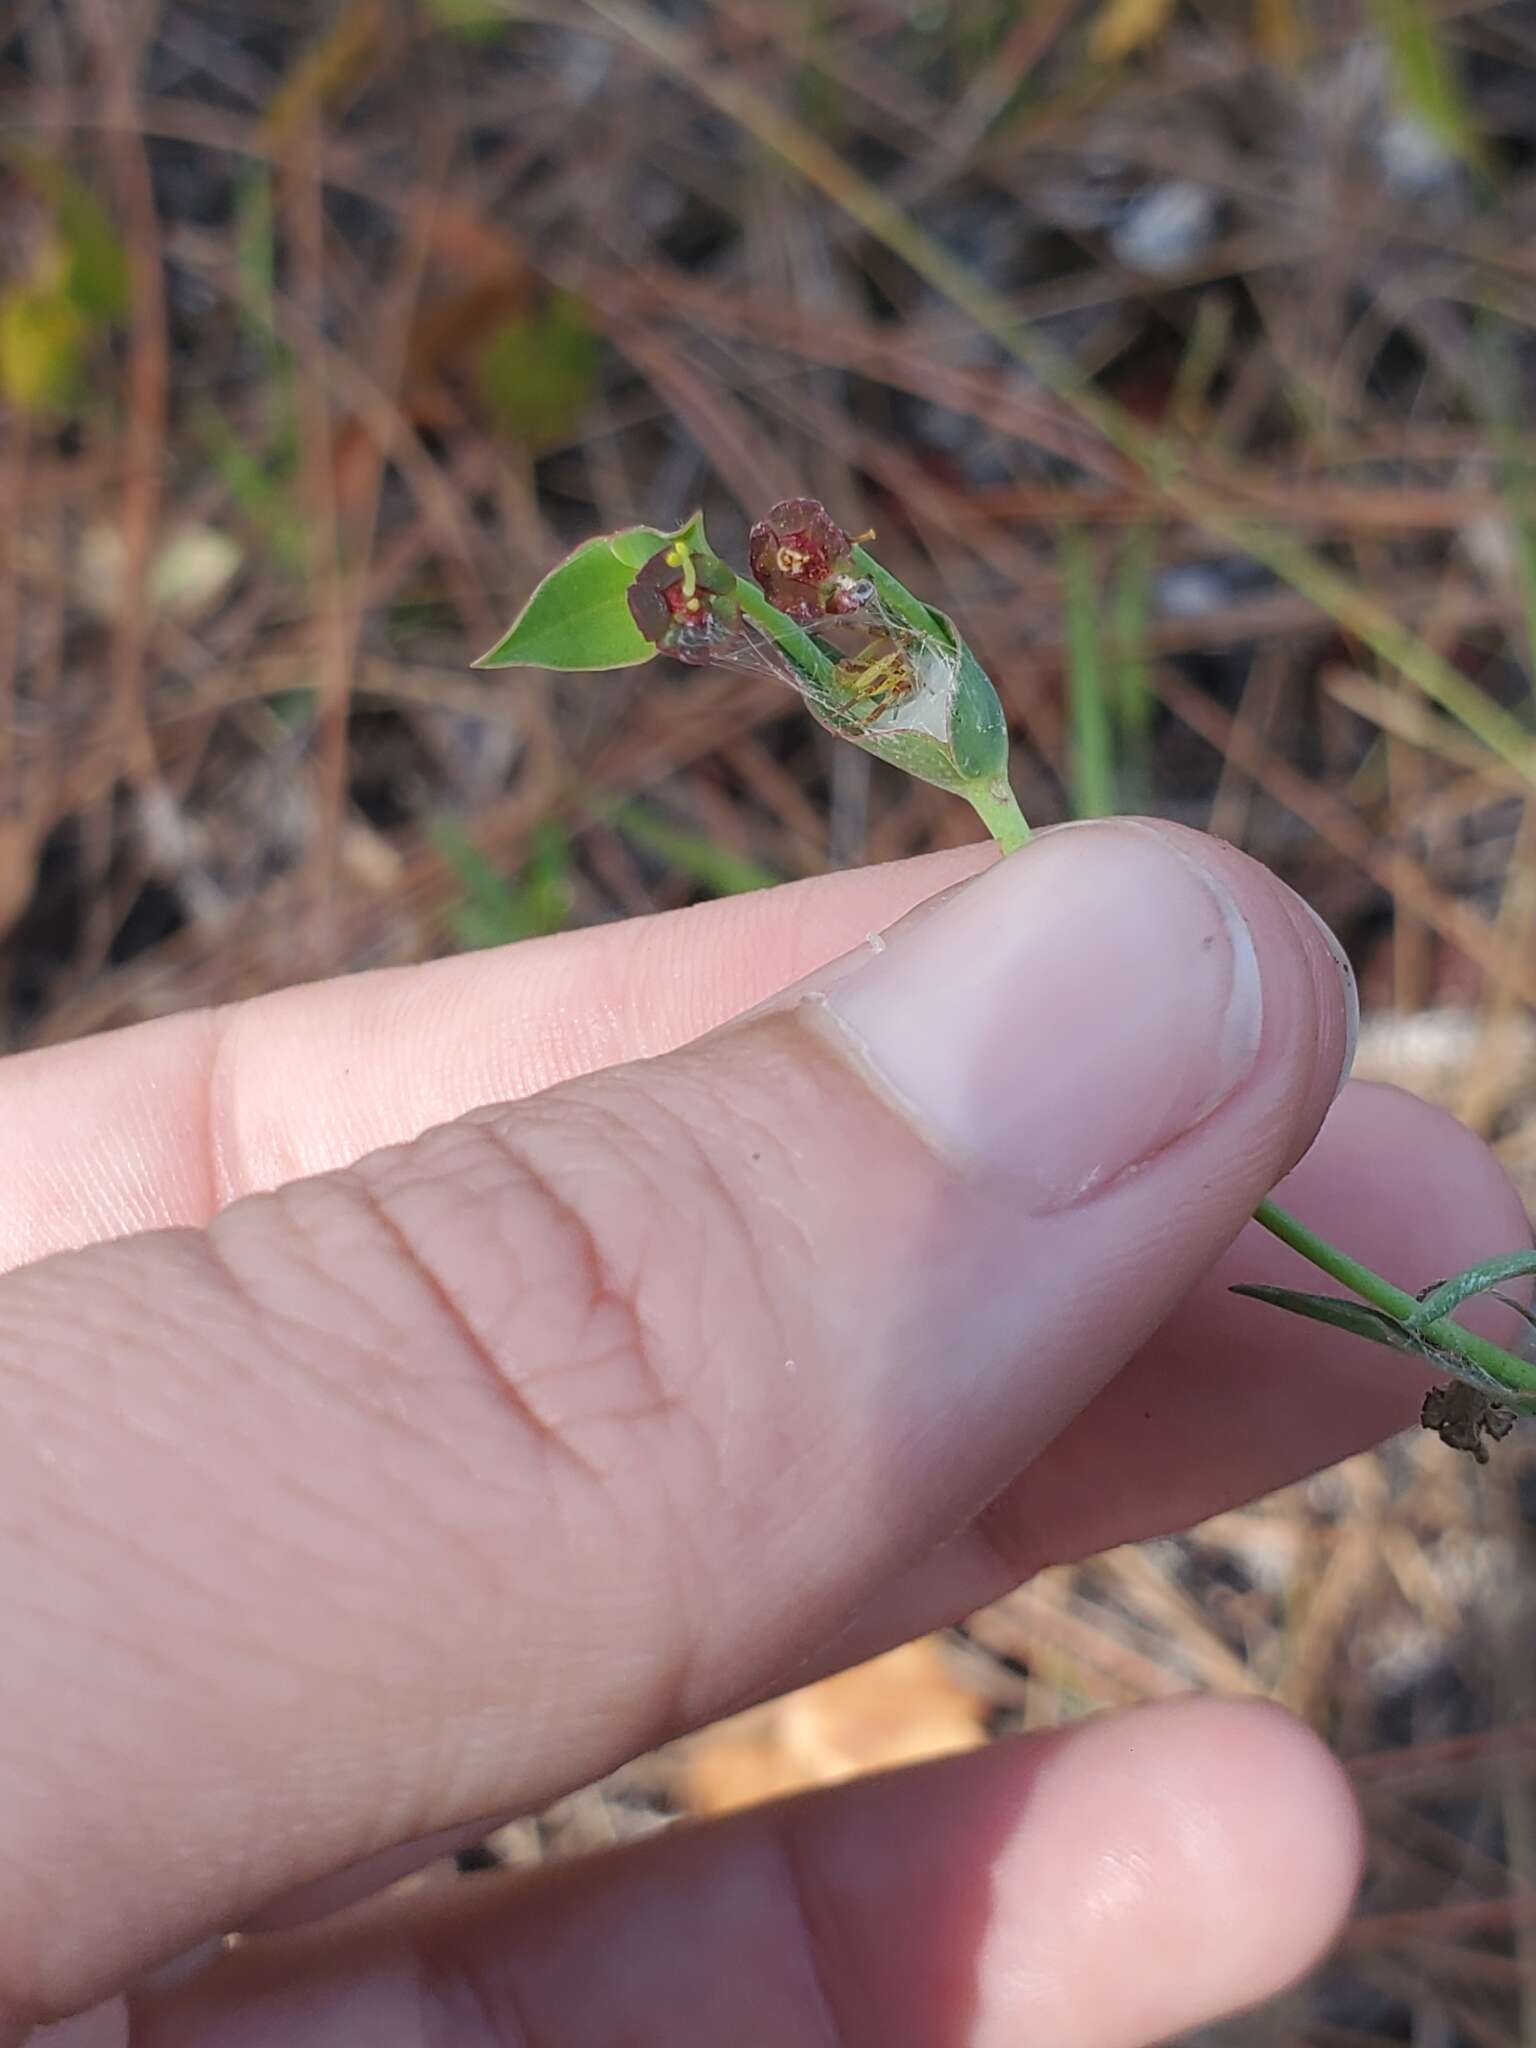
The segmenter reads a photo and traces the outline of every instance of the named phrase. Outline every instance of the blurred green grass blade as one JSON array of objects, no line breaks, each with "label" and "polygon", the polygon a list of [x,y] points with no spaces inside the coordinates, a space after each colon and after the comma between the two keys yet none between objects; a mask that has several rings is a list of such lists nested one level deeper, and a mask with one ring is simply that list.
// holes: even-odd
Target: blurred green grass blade
[{"label": "blurred green grass blade", "polygon": [[199,424],[208,455],[233,499],[270,547],[279,567],[288,575],[302,575],[311,559],[308,529],[299,489],[300,451],[295,378],[292,356],[280,333],[277,312],[278,245],[272,170],[266,162],[251,163],[237,180],[234,209],[234,244],[238,313],[243,335],[264,367],[267,391],[267,445],[260,454],[247,447],[215,408],[205,408]]},{"label": "blurred green grass blade", "polygon": [[1423,0],[1368,0],[1369,10],[1386,45],[1401,106],[1444,147],[1472,166],[1483,162],[1481,142],[1457,78]]},{"label": "blurred green grass blade", "polygon": [[532,936],[552,935],[569,927],[573,915],[572,864],[571,844],[565,829],[552,820],[543,820],[535,827],[522,883],[523,898]]},{"label": "blurred green grass blade", "polygon": [[236,505],[269,544],[282,571],[295,577],[305,572],[310,556],[307,528],[297,493],[297,436],[284,430],[279,444],[265,460],[250,451],[217,411],[209,407],[199,418],[199,429],[206,454]]},{"label": "blurred green grass blade", "polygon": [[1203,296],[1197,303],[1188,340],[1182,352],[1169,405],[1169,416],[1185,432],[1204,433],[1210,428],[1211,395],[1230,350],[1235,319],[1232,302],[1226,297]]},{"label": "blurred green grass blade", "polygon": [[634,801],[614,811],[608,820],[637,846],[694,881],[716,896],[738,895],[776,886],[782,878],[765,867],[722,846],[702,834],[676,825],[653,807]]},{"label": "blurred green grass blade", "polygon": [[247,333],[263,353],[271,367],[287,363],[287,353],[279,337],[276,312],[277,249],[271,168],[264,162],[253,162],[242,171],[235,188],[234,221],[235,268],[239,284],[240,317]]},{"label": "blurred green grass blade", "polygon": [[528,861],[521,875],[513,880],[496,869],[453,818],[439,817],[429,827],[429,839],[458,882],[462,900],[447,907],[445,919],[456,944],[463,950],[482,950],[559,932],[569,925],[572,914],[569,842],[563,830],[552,821],[543,821],[533,834]]},{"label": "blurred green grass blade", "polygon": [[1119,564],[1111,607],[1111,623],[1114,696],[1120,739],[1121,772],[1119,795],[1122,810],[1145,807],[1152,783],[1152,733],[1157,703],[1151,685],[1147,643],[1156,550],[1155,535],[1149,527],[1136,527],[1129,536]]},{"label": "blurred green grass blade", "polygon": [[1061,550],[1068,659],[1068,689],[1071,724],[1069,790],[1073,816],[1081,818],[1110,816],[1117,809],[1115,729],[1099,627],[1100,586],[1095,549],[1080,533],[1066,534]]}]

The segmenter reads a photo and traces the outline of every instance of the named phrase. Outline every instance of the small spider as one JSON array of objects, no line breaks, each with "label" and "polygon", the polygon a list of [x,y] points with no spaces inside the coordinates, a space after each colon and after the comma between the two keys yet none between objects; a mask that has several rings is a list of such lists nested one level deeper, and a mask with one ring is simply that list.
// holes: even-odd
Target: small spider
[{"label": "small spider", "polygon": [[910,700],[920,688],[920,677],[910,649],[897,645],[850,656],[838,665],[837,676],[842,702],[854,725],[865,728],[896,707]]}]

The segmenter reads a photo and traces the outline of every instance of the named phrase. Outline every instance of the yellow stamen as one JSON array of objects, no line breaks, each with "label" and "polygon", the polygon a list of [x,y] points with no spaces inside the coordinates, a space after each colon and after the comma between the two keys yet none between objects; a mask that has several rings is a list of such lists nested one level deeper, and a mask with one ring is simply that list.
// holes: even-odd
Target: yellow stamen
[{"label": "yellow stamen", "polygon": [[697,589],[697,575],[691,552],[684,542],[678,541],[668,552],[666,559],[673,566],[681,567],[683,574],[683,594],[686,599],[693,599]]}]

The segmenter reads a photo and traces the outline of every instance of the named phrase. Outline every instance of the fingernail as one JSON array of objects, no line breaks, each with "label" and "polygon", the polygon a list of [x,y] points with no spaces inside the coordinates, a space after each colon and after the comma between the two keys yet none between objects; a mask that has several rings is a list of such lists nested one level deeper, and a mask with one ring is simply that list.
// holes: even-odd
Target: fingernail
[{"label": "fingernail", "polygon": [[1111,823],[1051,833],[968,884],[937,913],[893,934],[885,949],[834,980],[815,997],[818,1017],[937,1149],[968,1173],[1006,1177],[1024,1202],[1044,1210],[1067,1207],[1146,1161],[1210,1116],[1253,1073],[1264,1021],[1261,976],[1254,941],[1236,900],[1217,877],[1154,831]]}]

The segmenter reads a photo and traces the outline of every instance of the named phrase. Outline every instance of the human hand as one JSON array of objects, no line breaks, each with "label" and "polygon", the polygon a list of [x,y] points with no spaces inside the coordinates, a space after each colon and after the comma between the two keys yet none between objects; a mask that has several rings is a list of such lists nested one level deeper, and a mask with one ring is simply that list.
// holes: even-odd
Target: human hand
[{"label": "human hand", "polygon": [[[980,849],[417,970],[356,979],[10,1061],[0,1072],[8,1173],[0,1267],[0,1299],[0,2043],[105,1999],[43,2040],[149,2048],[608,2042],[1132,2045],[1161,2039],[1277,1989],[1331,1936],[1353,1887],[1357,1829],[1340,1774],[1309,1736],[1271,1710],[1203,1700],[1146,1709],[664,1837],[606,1859],[320,1915],[431,1852],[421,1839],[538,1806],[665,1737],[973,1610],[1042,1564],[1190,1523],[1410,1422],[1418,1392],[1378,1354],[1232,1299],[1227,1280],[1292,1280],[1298,1263],[1243,1219],[1291,1167],[1287,1203],[1410,1283],[1525,1237],[1521,1207],[1486,1152],[1442,1117],[1393,1091],[1352,1086],[1328,1112],[1348,1050],[1347,986],[1320,926],[1261,868],[1195,834],[1117,822],[1053,832],[974,881]],[[172,1985],[143,1976],[211,1933],[271,1929]],[[806,974],[810,984],[727,1029],[713,1028]],[[872,950],[863,936],[960,882]]]}]

